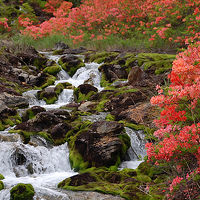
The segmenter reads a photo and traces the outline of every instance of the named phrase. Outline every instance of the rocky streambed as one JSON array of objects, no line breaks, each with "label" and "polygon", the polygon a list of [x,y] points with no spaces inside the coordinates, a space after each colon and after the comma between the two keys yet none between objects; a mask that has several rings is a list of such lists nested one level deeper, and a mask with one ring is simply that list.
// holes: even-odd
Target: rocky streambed
[{"label": "rocky streambed", "polygon": [[[71,49],[66,44],[58,43],[54,51],[44,52],[39,52],[32,48],[28,48],[25,52],[12,53],[12,49],[3,56],[0,63],[1,76],[0,111],[0,171],[2,175],[0,183],[0,199],[4,200],[21,198],[22,199],[74,199],[160,199],[162,195],[156,186],[165,174],[149,163],[142,162],[146,153],[144,147],[147,140],[155,140],[152,134],[155,128],[152,122],[158,115],[158,110],[150,105],[149,100],[156,92],[155,85],[163,83],[175,57],[174,55],[146,53],[116,52],[100,52],[89,51],[83,48]],[[106,193],[119,196],[104,195]],[[86,191],[95,191],[100,193],[90,192]]]}]

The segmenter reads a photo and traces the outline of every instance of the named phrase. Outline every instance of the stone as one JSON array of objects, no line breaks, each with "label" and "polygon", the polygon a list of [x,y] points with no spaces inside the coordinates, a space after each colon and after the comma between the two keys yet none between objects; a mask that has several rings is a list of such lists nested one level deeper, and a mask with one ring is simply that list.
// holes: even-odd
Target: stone
[{"label": "stone", "polygon": [[144,79],[144,75],[145,73],[144,72],[140,67],[136,66],[132,68],[128,75],[128,83],[129,85],[133,85],[140,81],[142,81],[143,77]]},{"label": "stone", "polygon": [[97,121],[99,122],[94,122],[91,126],[88,131],[84,131],[77,136],[75,142],[75,147],[82,156],[84,160],[90,163],[90,165],[97,167],[105,166],[108,167],[116,164],[118,159],[123,157],[122,147],[123,143],[123,142],[118,136],[122,134],[124,129],[123,125],[117,122],[101,121]]},{"label": "stone", "polygon": [[105,77],[107,81],[112,82],[119,79],[127,79],[128,74],[127,74],[126,70],[121,67],[122,66],[118,65],[109,64],[106,63],[104,64],[99,67],[99,71],[103,73],[104,75],[105,73]]},{"label": "stone", "polygon": [[27,107],[29,105],[28,101],[25,97],[13,95],[14,94],[9,94],[5,92],[4,92],[0,94],[0,100],[4,102],[8,107],[20,107],[18,108]]},{"label": "stone", "polygon": [[66,133],[70,130],[71,130],[71,126],[65,123],[60,123],[56,125],[52,128],[51,133],[51,135],[53,139],[61,139],[65,138]]},{"label": "stone", "polygon": [[97,103],[95,102],[88,101],[86,102],[81,103],[81,104],[78,108],[79,111],[86,112],[94,111],[95,107]]},{"label": "stone", "polygon": [[87,95],[88,93],[92,91],[97,92],[98,92],[98,89],[95,87],[89,84],[82,84],[78,86],[79,91],[83,94]]},{"label": "stone", "polygon": [[66,44],[62,42],[57,42],[55,45],[55,49],[58,50],[70,49],[68,48],[70,47]]}]

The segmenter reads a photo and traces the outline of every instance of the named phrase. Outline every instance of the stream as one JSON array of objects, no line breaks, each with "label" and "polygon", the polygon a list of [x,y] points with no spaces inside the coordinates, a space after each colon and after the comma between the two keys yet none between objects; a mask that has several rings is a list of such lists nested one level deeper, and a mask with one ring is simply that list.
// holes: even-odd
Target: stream
[{"label": "stream", "polygon": [[[10,134],[8,129],[0,132],[0,174],[4,175],[5,179],[2,180],[6,189],[0,190],[0,200],[10,200],[10,189],[15,185],[19,183],[29,183],[33,185],[35,192],[34,200],[66,200],[70,199],[74,200],[88,199],[105,199],[97,193],[85,192],[78,192],[64,191],[57,188],[57,184],[64,179],[76,174],[78,174],[71,169],[69,161],[69,151],[67,143],[57,146],[49,146],[45,139],[38,136],[35,138],[41,145],[35,146],[28,144],[23,144],[20,135],[16,134]],[[69,82],[76,87],[86,82],[93,85],[100,91],[104,89],[100,85],[101,75],[98,70],[99,64],[95,63],[85,63],[85,67],[79,68],[72,78],[63,70],[60,71],[54,85],[48,87],[54,87],[59,83]],[[142,159],[146,154],[144,147],[145,146],[144,135],[142,131],[135,131],[126,127],[126,131],[131,139],[131,147],[128,151],[127,161],[122,162],[118,169],[129,168],[135,169],[140,164]],[[29,99],[29,107],[35,106],[39,106],[43,107],[47,110],[56,109],[62,106],[73,102],[73,89],[64,89],[62,93],[59,96],[58,100],[53,104],[47,105],[45,101],[36,99],[38,90],[31,90],[22,94]],[[107,114],[102,112],[98,115],[85,116],[81,119],[93,121],[104,120]],[[61,56],[54,56],[47,52],[40,52],[48,58],[57,62]],[[116,199],[113,196],[112,199]]]}]

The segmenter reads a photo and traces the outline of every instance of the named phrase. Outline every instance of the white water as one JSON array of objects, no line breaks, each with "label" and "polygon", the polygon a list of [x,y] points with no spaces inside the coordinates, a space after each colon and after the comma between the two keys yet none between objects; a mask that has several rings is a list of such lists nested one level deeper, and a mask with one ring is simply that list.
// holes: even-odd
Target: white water
[{"label": "white water", "polygon": [[[69,151],[66,143],[62,145],[51,148],[47,148],[43,146],[37,146],[35,147],[28,144],[23,144],[20,137],[12,142],[6,141],[0,142],[0,174],[2,174],[6,177],[3,181],[5,186],[5,190],[0,191],[0,200],[8,200],[10,188],[19,183],[28,183],[32,184],[35,189],[37,193],[45,194],[46,190],[50,190],[53,193],[57,194],[56,189],[58,183],[64,179],[71,176],[75,174],[71,169],[69,161]],[[0,132],[0,136],[5,136],[9,137],[9,132],[5,131]],[[25,157],[24,161],[21,157]],[[66,198],[66,194],[61,194],[64,195]]]},{"label": "white water", "polygon": [[129,136],[131,140],[131,146],[128,151],[128,154],[130,159],[131,160],[122,162],[119,168],[127,168],[136,169],[143,160],[144,156],[146,156],[145,143],[146,143],[144,137],[145,139],[145,136],[142,130],[136,131],[130,128],[126,127],[125,126],[126,132]]},{"label": "white water", "polygon": [[[69,160],[69,151],[66,143],[62,145],[51,148],[47,148],[46,146],[32,146],[28,144],[23,144],[21,137],[17,134],[9,134],[8,130],[0,132],[0,174],[4,174],[5,178],[3,182],[5,186],[4,190],[0,191],[0,200],[10,200],[10,189],[18,183],[28,183],[32,184],[36,192],[33,200],[63,200],[74,199],[69,197],[67,193],[62,192],[57,189],[57,184],[66,178],[76,174],[76,173],[71,170]],[[84,83],[88,83],[93,85],[99,89],[97,90],[102,90],[100,83],[101,76],[98,70],[99,65],[95,63],[86,63],[85,67],[81,68],[71,77],[63,70],[59,73],[58,78],[54,85],[54,86],[62,82],[68,82],[76,87]],[[140,154],[142,159],[146,152],[139,149],[144,149],[144,144],[139,137],[143,137],[141,133],[136,131],[136,132],[131,129],[125,128],[131,139],[132,149],[129,149],[129,153],[130,161],[126,161],[121,164],[120,168],[136,168],[141,161],[137,161]],[[73,90],[69,89],[64,89],[55,104],[47,105],[45,101],[36,99],[38,90],[31,90],[22,94],[28,98],[30,107],[37,105],[37,106],[41,106],[47,109],[55,109],[67,104],[68,103],[73,102]],[[96,121],[96,120],[105,118],[104,114],[100,114],[99,116],[90,116],[84,120]],[[48,54],[44,54],[49,58],[54,60],[57,62],[60,56],[52,56]],[[22,159],[19,159],[19,155],[21,155]]]},{"label": "white water", "polygon": [[[59,83],[63,83],[67,82],[72,84],[75,88],[82,84],[86,83],[90,84],[94,86],[100,91],[103,89],[100,85],[101,75],[99,71],[98,70],[99,64],[95,63],[85,63],[85,67],[78,69],[76,73],[71,77],[62,69],[57,76],[58,76],[58,80],[56,80],[54,86],[48,86],[50,87],[54,87]],[[49,105],[48,106],[44,100],[38,100],[37,97],[37,92],[40,90],[31,90],[22,94],[26,97],[29,99],[29,107],[36,106],[41,106],[48,110],[52,109],[56,109],[69,103],[73,102],[74,99],[73,94],[73,90],[71,89],[64,89],[62,93],[60,94],[58,100],[53,104]],[[48,52],[46,53],[44,52],[39,52],[43,54],[47,57],[47,58],[53,60],[58,64],[58,60],[64,55],[52,55]]]}]

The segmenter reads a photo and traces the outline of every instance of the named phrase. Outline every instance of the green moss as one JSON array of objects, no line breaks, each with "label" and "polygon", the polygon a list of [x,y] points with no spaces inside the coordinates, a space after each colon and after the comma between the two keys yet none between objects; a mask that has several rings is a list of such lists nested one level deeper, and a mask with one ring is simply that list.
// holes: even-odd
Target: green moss
[{"label": "green moss", "polygon": [[87,94],[83,94],[81,93],[79,88],[75,88],[74,91],[75,100],[78,102],[89,100],[91,96],[92,96],[98,92],[92,91],[91,91]]},{"label": "green moss", "polygon": [[31,132],[20,130],[11,130],[8,132],[13,133],[17,133],[21,135],[23,137],[24,141],[25,144],[29,143],[30,139],[30,136],[35,135],[41,136],[42,137],[51,143],[54,143],[53,139],[51,137],[48,133],[44,132]]},{"label": "green moss", "polygon": [[106,81],[106,76],[103,72],[102,74],[100,84],[101,87],[106,87],[111,85],[111,84],[107,79]]},{"label": "green moss", "polygon": [[125,93],[132,93],[140,91],[139,90],[135,88],[131,89],[127,89],[127,87],[123,87],[121,88],[116,90],[115,96],[118,96]]},{"label": "green moss", "polygon": [[43,71],[51,75],[54,75],[55,76],[59,71],[60,73],[61,69],[59,65],[55,65],[47,67],[43,70]]},{"label": "green moss", "polygon": [[115,116],[110,114],[108,114],[105,119],[108,121],[115,121]]},{"label": "green moss", "polygon": [[62,55],[64,51],[63,49],[59,49],[61,50],[57,50],[53,51],[53,55]]},{"label": "green moss", "polygon": [[79,58],[77,58],[78,60],[77,65],[71,64],[67,62],[65,63],[63,63],[61,59],[57,62],[61,65],[61,66],[71,77],[75,74],[78,69],[85,66],[84,62]]},{"label": "green moss", "polygon": [[0,191],[4,189],[4,184],[1,180],[0,183]]},{"label": "green moss", "polygon": [[49,75],[46,81],[41,87],[42,89],[54,84],[56,79],[57,78],[51,75]]},{"label": "green moss", "polygon": [[14,187],[11,189],[10,194],[10,200],[33,200],[33,199],[35,192],[33,186],[30,184],[26,184],[20,183],[18,184]]},{"label": "green moss", "polygon": [[153,134],[155,131],[155,129],[151,129],[151,128],[145,126],[145,125],[140,124],[136,124],[130,123],[122,120],[120,121],[119,122],[119,123],[123,123],[125,127],[127,127],[131,128],[135,130],[143,130],[145,135],[145,139],[150,140],[157,140],[155,136]]},{"label": "green moss", "polygon": [[97,111],[100,112],[104,111],[104,107],[105,103],[109,101],[107,98],[106,100],[104,100],[100,101],[96,108]]},{"label": "green moss", "polygon": [[[108,169],[104,168],[90,168],[82,172],[77,176],[84,177],[84,181],[78,182],[79,178],[75,184],[74,179],[73,177],[66,179],[60,183],[59,182],[58,187],[69,190],[80,191],[80,190],[85,191],[95,191],[107,194],[119,195],[124,198],[130,200],[135,199],[133,200],[140,199],[144,199],[146,198],[141,198],[139,197],[143,196],[143,192],[138,189],[138,187],[140,183],[136,178],[136,174],[135,170],[127,169],[125,169],[121,171],[108,171]],[[91,178],[87,181],[88,176],[89,177]]]},{"label": "green moss", "polygon": [[91,62],[95,62],[100,64],[101,63],[106,61],[107,62],[112,61],[120,54],[116,52],[101,52],[99,53],[98,51],[98,53],[91,55],[89,61]]},{"label": "green moss", "polygon": [[4,178],[4,177],[1,173],[0,175],[0,180],[3,180]]},{"label": "green moss", "polygon": [[2,131],[11,126],[15,126],[13,125],[21,123],[22,120],[18,113],[15,115],[7,116],[4,118],[0,120],[0,131]]}]

